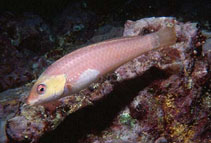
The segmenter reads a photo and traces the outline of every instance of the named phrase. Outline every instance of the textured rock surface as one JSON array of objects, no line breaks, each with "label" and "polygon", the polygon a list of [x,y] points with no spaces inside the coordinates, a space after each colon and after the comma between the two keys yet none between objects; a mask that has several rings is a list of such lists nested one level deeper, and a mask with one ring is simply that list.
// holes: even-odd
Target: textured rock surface
[{"label": "textured rock surface", "polygon": [[[209,142],[210,140],[210,94],[210,66],[207,59],[207,53],[203,54],[201,50],[204,38],[191,23],[183,24],[171,18],[151,18],[139,20],[135,22],[129,21],[125,24],[124,36],[141,34],[143,35],[157,30],[165,26],[175,24],[178,39],[176,44],[169,47],[164,47],[158,50],[147,53],[122,66],[112,73],[100,79],[98,83],[93,83],[89,88],[82,91],[79,94],[62,99],[56,103],[50,105],[31,107],[21,103],[18,109],[18,113],[12,118],[7,121],[6,131],[10,142],[38,142],[41,136],[46,135],[42,137],[40,142],[75,142],[79,140],[79,142],[154,142]],[[54,129],[71,113],[72,113],[57,129],[49,134],[45,134]],[[5,111],[5,107],[3,103],[1,107]],[[27,95],[27,90],[21,93]]]},{"label": "textured rock surface", "polygon": [[0,54],[1,52],[0,61],[0,92],[9,88],[13,88],[24,84],[30,81],[36,77],[37,72],[40,73],[39,71],[42,70],[42,67],[46,67],[47,64],[44,59],[40,56],[53,48],[54,41],[51,39],[52,34],[51,34],[48,26],[39,16],[30,14],[22,16],[13,15],[13,14],[8,12],[0,15]]}]

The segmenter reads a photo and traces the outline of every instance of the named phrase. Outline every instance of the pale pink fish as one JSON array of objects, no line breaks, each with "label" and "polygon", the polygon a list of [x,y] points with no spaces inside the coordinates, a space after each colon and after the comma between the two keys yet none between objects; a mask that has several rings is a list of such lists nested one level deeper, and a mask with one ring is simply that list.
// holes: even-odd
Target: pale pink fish
[{"label": "pale pink fish", "polygon": [[27,100],[27,104],[34,105],[44,103],[58,99],[62,97],[76,93],[85,88],[91,83],[97,80],[101,76],[105,75],[105,74],[114,70],[118,67],[125,63],[146,52],[163,46],[167,46],[176,43],[176,36],[175,32],[174,27],[170,28],[164,28],[157,32],[143,36],[125,37],[117,39],[113,39],[84,47],[66,55],[58,60],[46,69],[39,78],[32,88],[29,96]]}]

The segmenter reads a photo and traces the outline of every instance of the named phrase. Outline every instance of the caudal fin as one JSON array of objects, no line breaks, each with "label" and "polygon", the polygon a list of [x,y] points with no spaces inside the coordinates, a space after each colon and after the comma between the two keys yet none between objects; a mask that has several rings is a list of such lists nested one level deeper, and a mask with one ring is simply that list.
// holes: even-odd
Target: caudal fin
[{"label": "caudal fin", "polygon": [[156,33],[158,37],[159,40],[158,41],[159,45],[158,43],[159,47],[166,46],[170,45],[175,44],[177,39],[176,36],[175,28],[173,27],[167,27],[165,28],[164,28],[160,30],[157,32]]}]

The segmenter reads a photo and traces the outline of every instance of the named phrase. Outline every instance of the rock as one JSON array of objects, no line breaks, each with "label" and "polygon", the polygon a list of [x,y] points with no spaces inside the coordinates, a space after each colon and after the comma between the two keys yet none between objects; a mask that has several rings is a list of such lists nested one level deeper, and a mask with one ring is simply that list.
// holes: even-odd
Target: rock
[{"label": "rock", "polygon": [[[67,7],[63,10],[62,14],[60,14],[58,18],[55,19],[53,28],[57,36],[57,45],[65,50],[69,49],[72,45],[76,43],[80,43],[80,44],[85,42],[92,37],[95,28],[97,24],[97,18],[96,14],[91,11],[87,9],[86,10],[85,2],[73,2],[66,6]],[[75,49],[70,49],[73,50]]]},{"label": "rock", "polygon": [[123,28],[121,27],[115,27],[111,25],[107,25],[100,27],[98,31],[94,34],[96,35],[94,36],[90,39],[89,43],[95,43],[106,40],[113,38],[119,37],[121,36],[123,32]]},{"label": "rock", "polygon": [[[83,90],[78,94],[69,96],[61,99],[53,104],[49,104],[36,106],[31,106],[21,103],[15,116],[7,121],[6,130],[9,142],[101,142],[132,142],[141,142],[145,143],[154,142],[208,142],[210,136],[209,132],[210,128],[210,83],[209,85],[210,75],[209,66],[207,57],[202,54],[199,49],[203,44],[197,45],[197,42],[202,42],[196,27],[190,23],[182,23],[177,21],[173,18],[162,17],[160,18],[146,18],[135,22],[129,21],[125,24],[124,36],[137,35],[144,35],[158,30],[163,27],[175,25],[178,40],[176,44],[168,47],[164,47],[141,55],[128,63],[120,67],[113,72],[102,78],[97,82],[90,85],[87,89]],[[193,54],[196,49],[198,54]]]},{"label": "rock", "polygon": [[206,42],[203,46],[203,53],[208,56],[208,61],[210,65],[211,63],[211,38],[210,38],[206,40]]},{"label": "rock", "polygon": [[25,99],[25,97],[28,93],[29,90],[31,86],[23,86],[23,87],[7,90],[1,93],[0,96],[0,142],[6,142],[7,138],[6,137],[5,127],[6,125],[6,121],[14,116],[18,111],[20,104],[24,101],[21,99]]},{"label": "rock", "polygon": [[9,88],[17,87],[27,83],[36,77],[37,71],[42,69],[45,64],[40,64],[37,68],[37,70],[32,70],[32,65],[36,62],[38,62],[45,53],[50,50],[53,49],[53,45],[54,41],[51,41],[50,38],[52,35],[50,30],[47,24],[38,16],[30,14],[26,14],[21,17],[8,12],[1,15],[0,18],[0,51],[1,55],[0,60],[0,91],[3,91]]}]

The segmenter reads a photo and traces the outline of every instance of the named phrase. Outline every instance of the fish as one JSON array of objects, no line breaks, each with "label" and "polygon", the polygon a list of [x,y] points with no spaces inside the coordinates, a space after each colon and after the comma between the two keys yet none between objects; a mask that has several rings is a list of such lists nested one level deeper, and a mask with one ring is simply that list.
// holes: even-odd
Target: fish
[{"label": "fish", "polygon": [[166,27],[156,32],[145,35],[141,35],[128,37],[124,37],[108,40],[94,44],[92,44],[76,50],[64,56],[56,61],[45,70],[40,76],[33,86],[27,98],[26,103],[30,105],[36,105],[48,103],[55,101],[66,96],[75,94],[84,89],[101,77],[108,73],[113,71],[122,65],[128,62],[146,52],[156,49],[160,47],[169,46],[176,43],[176,33],[174,27]]}]

